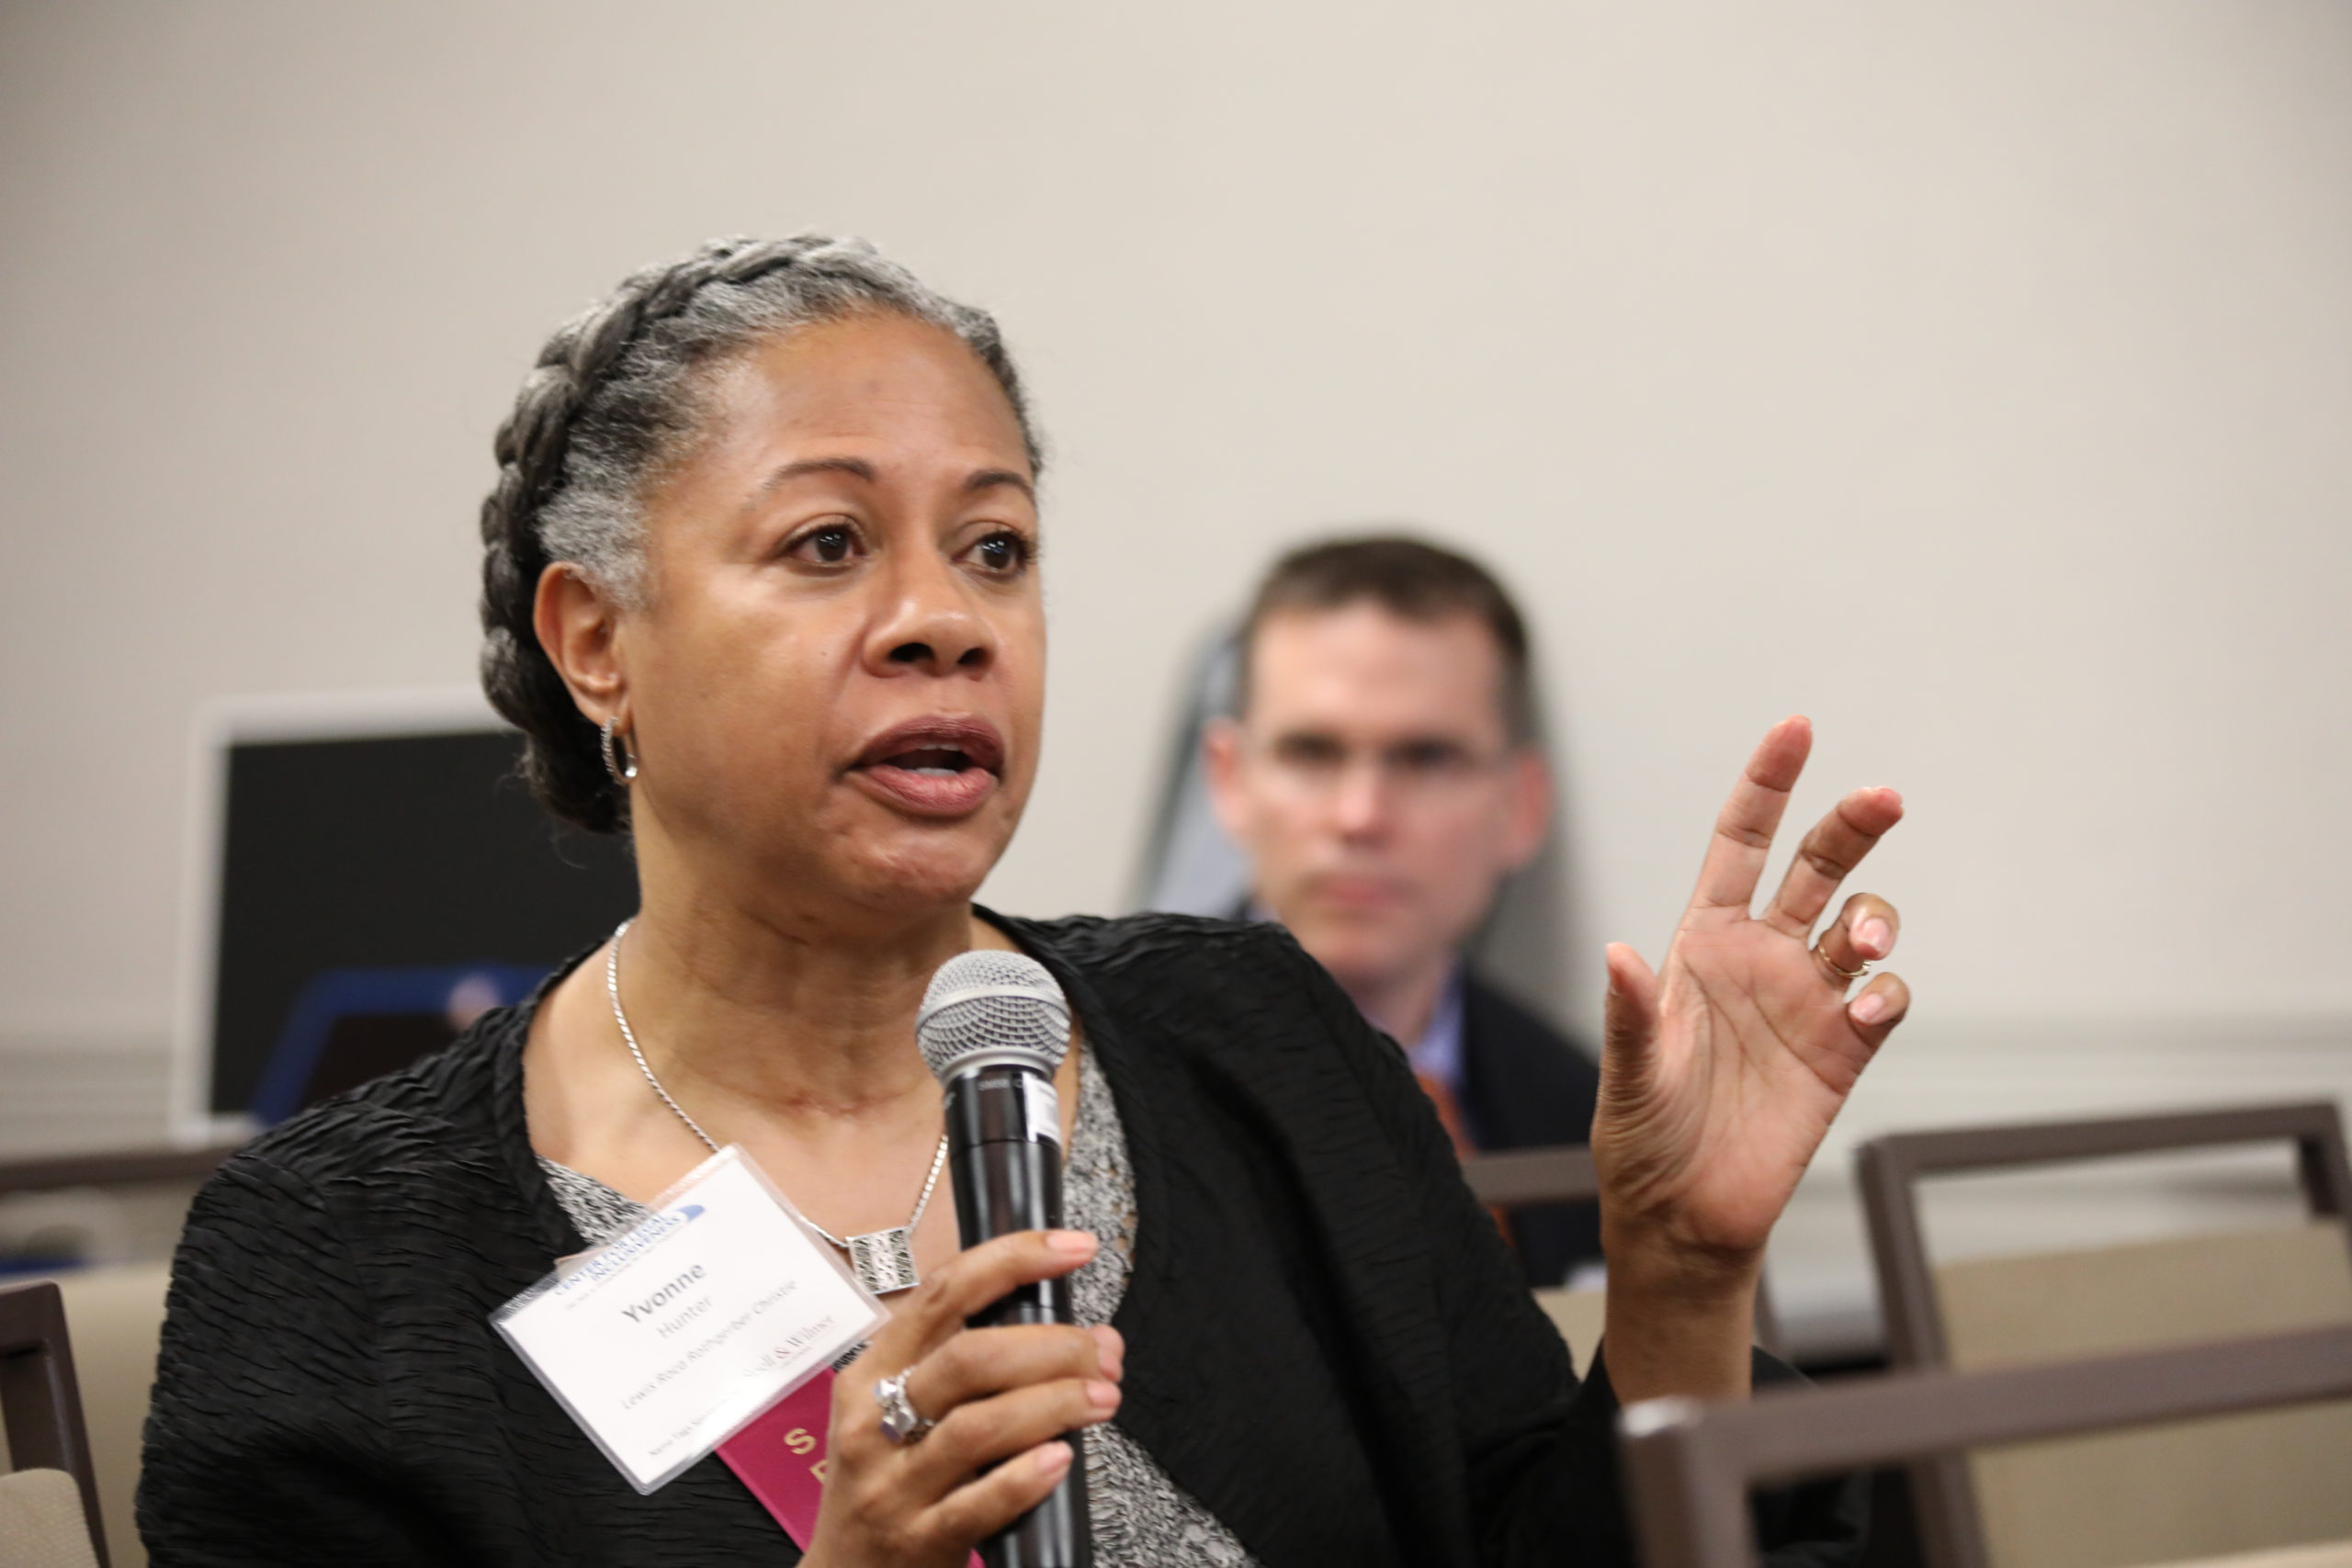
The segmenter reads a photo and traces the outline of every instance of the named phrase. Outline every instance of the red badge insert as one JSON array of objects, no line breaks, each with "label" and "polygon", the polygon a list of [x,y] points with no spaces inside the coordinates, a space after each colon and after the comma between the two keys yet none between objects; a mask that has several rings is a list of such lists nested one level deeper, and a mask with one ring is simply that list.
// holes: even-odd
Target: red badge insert
[{"label": "red badge insert", "polygon": [[[717,1452],[795,1542],[805,1550],[813,1538],[822,1496],[831,1401],[835,1374],[829,1370],[809,1380],[718,1446]],[[969,1560],[974,1568],[981,1568],[977,1551]]]}]

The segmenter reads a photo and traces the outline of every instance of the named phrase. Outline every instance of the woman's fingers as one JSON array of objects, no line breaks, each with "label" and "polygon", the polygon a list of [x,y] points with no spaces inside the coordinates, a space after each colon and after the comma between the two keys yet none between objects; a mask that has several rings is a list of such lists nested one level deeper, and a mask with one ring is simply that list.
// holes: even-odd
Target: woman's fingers
[{"label": "woman's fingers", "polygon": [[1837,919],[1825,928],[1814,946],[1826,978],[1842,988],[1847,982],[1832,970],[1850,973],[1890,957],[1900,933],[1900,915],[1885,899],[1871,894],[1857,894],[1847,901]]},{"label": "woman's fingers", "polygon": [[1744,916],[1749,908],[1775,833],[1810,749],[1810,720],[1793,716],[1774,726],[1758,744],[1719,814],[1690,904],[1692,911],[1732,908]]},{"label": "woman's fingers", "polygon": [[909,1482],[918,1495],[940,1495],[969,1475],[1072,1431],[1107,1420],[1119,1408],[1120,1390],[1109,1381],[1096,1377],[1063,1380],[1017,1388],[1001,1394],[956,1405],[927,1434],[904,1450]]},{"label": "woman's fingers", "polygon": [[[958,1255],[926,1278],[835,1385],[830,1457],[835,1466],[818,1524],[822,1560],[960,1562],[974,1540],[1001,1528],[1046,1495],[1069,1465],[1069,1450],[1059,1435],[1105,1419],[1117,1407],[1125,1345],[1114,1330],[1050,1325],[967,1329],[965,1320],[1017,1287],[1070,1273],[1098,1251],[1094,1237],[1077,1232],[1028,1232],[997,1238]],[[900,1374],[914,1413],[935,1424],[910,1443],[895,1444],[884,1435],[875,1389],[881,1378]]]},{"label": "woman's fingers", "polygon": [[1900,794],[1889,788],[1869,788],[1849,793],[1805,835],[1763,919],[1789,935],[1802,938],[1807,934],[1847,876],[1904,814]]},{"label": "woman's fingers", "polygon": [[969,1402],[1023,1387],[1062,1380],[1118,1382],[1123,1375],[1123,1347],[1114,1329],[1039,1325],[968,1330],[954,1337],[922,1359],[908,1373],[907,1393],[917,1412],[933,1418]]},{"label": "woman's fingers", "polygon": [[976,1540],[998,1532],[1046,1496],[1069,1468],[1075,1454],[1070,1444],[1057,1440],[1044,1444],[954,1490],[926,1511],[925,1525],[936,1537],[959,1543]]},{"label": "woman's fingers", "polygon": [[967,1331],[964,1322],[976,1312],[1019,1286],[1071,1272],[1097,1251],[1095,1238],[1082,1232],[1020,1232],[969,1248],[933,1271],[877,1334],[866,1352],[844,1371],[835,1390],[836,1433],[845,1444],[885,1444],[874,1387],[884,1377],[904,1372],[909,1400],[920,1416],[940,1422],[967,1400],[1031,1382],[1062,1378],[1121,1375],[1124,1347],[1114,1330],[1035,1325]]},{"label": "woman's fingers", "polygon": [[962,1252],[931,1274],[876,1336],[869,1351],[853,1366],[865,1369],[868,1382],[907,1369],[963,1328],[966,1319],[1017,1287],[1073,1272],[1099,1250],[1094,1237],[1081,1231],[1031,1231],[1001,1236]]},{"label": "woman's fingers", "polygon": [[1908,987],[1900,976],[1890,973],[1872,977],[1863,989],[1849,1001],[1846,1013],[1863,1041],[1874,1052],[1906,1014],[1911,1000]]},{"label": "woman's fingers", "polygon": [[1611,943],[1605,951],[1607,983],[1604,1003],[1604,1045],[1602,1064],[1605,1082],[1629,1087],[1641,1081],[1641,1069],[1657,1030],[1658,999],[1657,976],[1636,950],[1624,943]]},{"label": "woman's fingers", "polygon": [[[1849,973],[1890,956],[1900,935],[1900,914],[1891,903],[1872,894],[1858,894],[1848,899],[1836,920],[1824,929],[1815,947],[1815,958],[1826,982],[1843,991],[1848,982],[1838,971]],[[1875,976],[1847,1001],[1849,1021],[1873,1051],[1903,1018],[1911,1001],[1907,985],[1894,974]]]}]

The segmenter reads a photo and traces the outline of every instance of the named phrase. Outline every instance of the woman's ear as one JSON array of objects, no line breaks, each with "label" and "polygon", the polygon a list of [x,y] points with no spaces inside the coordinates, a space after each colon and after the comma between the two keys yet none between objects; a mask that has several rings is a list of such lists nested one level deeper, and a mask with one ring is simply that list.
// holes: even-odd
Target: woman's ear
[{"label": "woman's ear", "polygon": [[558,562],[547,566],[537,581],[534,607],[534,627],[541,645],[583,715],[594,725],[619,718],[625,723],[626,682],[617,640],[619,606],[574,563]]}]

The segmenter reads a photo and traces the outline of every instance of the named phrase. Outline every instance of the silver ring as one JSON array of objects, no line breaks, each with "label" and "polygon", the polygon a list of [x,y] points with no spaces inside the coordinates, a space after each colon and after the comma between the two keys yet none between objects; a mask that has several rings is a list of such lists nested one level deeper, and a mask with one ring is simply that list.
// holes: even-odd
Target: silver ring
[{"label": "silver ring", "polygon": [[895,1445],[903,1446],[919,1440],[937,1424],[921,1416],[914,1408],[906,1390],[908,1371],[880,1379],[874,1386],[874,1395],[881,1412],[880,1428],[884,1436]]}]

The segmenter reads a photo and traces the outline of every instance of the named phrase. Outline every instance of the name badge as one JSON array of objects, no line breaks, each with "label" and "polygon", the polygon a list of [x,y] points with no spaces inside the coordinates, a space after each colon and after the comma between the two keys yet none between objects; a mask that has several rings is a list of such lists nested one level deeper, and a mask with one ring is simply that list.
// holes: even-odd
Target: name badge
[{"label": "name badge", "polygon": [[603,1247],[579,1256],[493,1314],[492,1324],[637,1491],[650,1495],[871,1336],[888,1314],[807,1226],[739,1146],[729,1145],[662,1196],[649,1219]]}]

